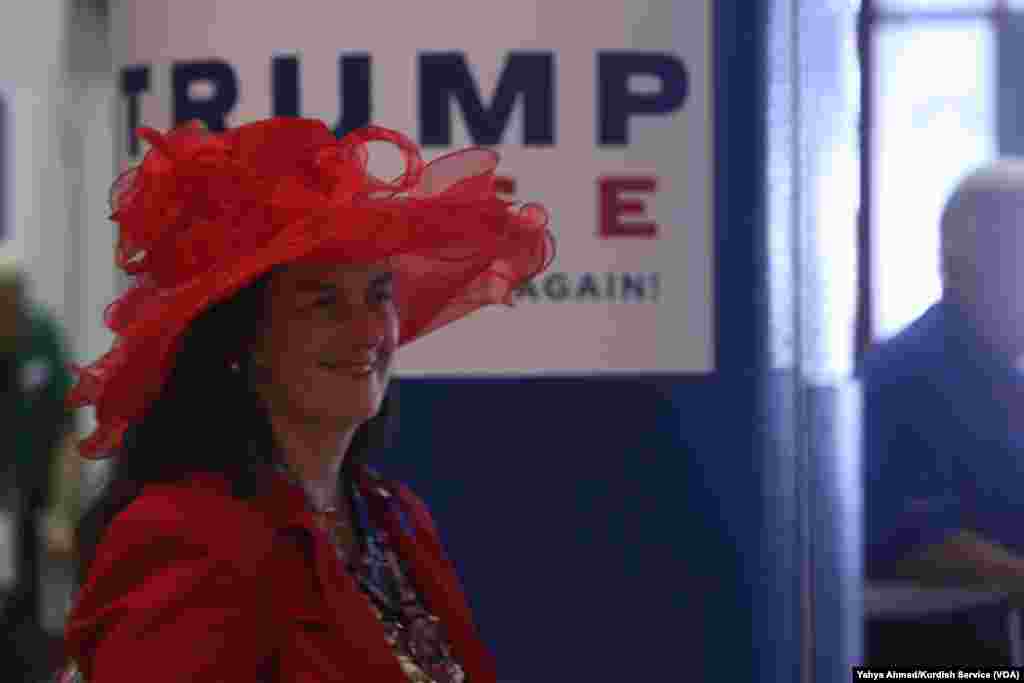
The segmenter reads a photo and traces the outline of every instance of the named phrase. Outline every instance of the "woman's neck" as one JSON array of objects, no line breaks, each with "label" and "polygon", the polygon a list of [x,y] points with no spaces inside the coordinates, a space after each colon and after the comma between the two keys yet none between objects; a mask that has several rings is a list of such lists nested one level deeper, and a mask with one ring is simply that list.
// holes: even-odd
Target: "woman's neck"
[{"label": "woman's neck", "polygon": [[271,421],[282,459],[285,463],[300,480],[314,506],[321,510],[339,506],[338,485],[339,475],[356,428],[338,431],[317,429],[309,425],[297,425],[283,416],[271,416]]}]

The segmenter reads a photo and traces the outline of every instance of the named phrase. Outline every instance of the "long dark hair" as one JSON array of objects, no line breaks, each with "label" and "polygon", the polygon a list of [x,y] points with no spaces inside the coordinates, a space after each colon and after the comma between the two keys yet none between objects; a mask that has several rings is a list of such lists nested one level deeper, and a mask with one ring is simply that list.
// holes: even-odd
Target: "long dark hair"
[{"label": "long dark hair", "polygon": [[[119,450],[112,456],[114,471],[103,491],[84,514],[76,531],[79,580],[83,582],[103,533],[115,516],[137,497],[147,483],[179,481],[199,472],[223,473],[232,484],[232,494],[244,499],[257,494],[268,476],[274,455],[274,435],[264,404],[252,389],[244,352],[265,325],[265,293],[272,273],[268,273],[229,299],[211,306],[190,324],[159,398],[151,405],[144,418],[128,430]],[[379,414],[359,427],[349,448],[341,474],[342,479],[388,444],[394,427],[395,400],[393,387],[385,398]]]}]

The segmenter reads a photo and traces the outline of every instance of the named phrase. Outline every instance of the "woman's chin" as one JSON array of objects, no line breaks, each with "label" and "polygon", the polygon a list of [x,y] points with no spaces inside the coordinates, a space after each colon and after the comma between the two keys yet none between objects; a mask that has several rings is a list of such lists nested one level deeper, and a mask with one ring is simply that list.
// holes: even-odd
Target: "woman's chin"
[{"label": "woman's chin", "polygon": [[309,387],[310,391],[299,399],[307,414],[322,423],[350,427],[359,425],[377,415],[381,407],[387,386],[387,377],[381,377],[378,372],[367,376],[341,376],[332,373],[328,382],[321,382]]}]

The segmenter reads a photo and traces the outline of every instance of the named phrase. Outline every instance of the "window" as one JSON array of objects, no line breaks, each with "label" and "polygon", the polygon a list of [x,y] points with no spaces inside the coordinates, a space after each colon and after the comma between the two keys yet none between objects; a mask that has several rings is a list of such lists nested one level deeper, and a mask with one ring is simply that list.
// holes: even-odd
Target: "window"
[{"label": "window", "polygon": [[[874,28],[875,68],[869,83],[874,95],[874,134],[868,159],[871,164],[874,285],[874,338],[888,338],[921,314],[940,294],[938,222],[945,199],[961,176],[996,155],[995,31],[991,21],[984,17],[938,21],[934,20],[881,22]],[[925,0],[891,4],[926,5]],[[952,6],[946,1],[933,4]]]},{"label": "window", "polygon": [[865,103],[869,116],[865,155],[870,253],[859,254],[869,264],[860,294],[870,298],[867,340],[881,340],[890,337],[923,313],[942,294],[939,267],[939,216],[949,193],[962,176],[998,155],[1001,146],[998,134],[999,89],[998,44],[1002,16],[1016,5],[1024,13],[1024,0],[932,0],[863,0],[865,46],[870,52],[870,73],[865,75]]}]

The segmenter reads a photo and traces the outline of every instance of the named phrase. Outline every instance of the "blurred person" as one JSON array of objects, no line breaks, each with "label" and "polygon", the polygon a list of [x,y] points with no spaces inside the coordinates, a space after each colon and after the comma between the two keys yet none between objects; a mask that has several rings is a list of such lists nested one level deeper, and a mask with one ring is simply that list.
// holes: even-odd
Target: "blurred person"
[{"label": "blurred person", "polygon": [[[152,146],[139,166],[116,184],[114,220],[119,224],[118,264],[136,280],[108,311],[107,322],[118,336],[109,353],[83,370],[70,402],[96,406],[97,431],[79,445],[86,457],[116,457],[107,491],[83,517],[78,539],[84,580],[65,629],[70,666],[62,680],[171,682],[284,681],[291,683],[345,680],[404,683],[495,683],[496,669],[474,625],[457,577],[425,504],[402,484],[382,477],[367,465],[384,446],[395,404],[389,382],[396,349],[489,303],[510,302],[514,289],[548,266],[553,249],[544,209],[501,201],[492,187],[498,155],[485,149],[465,149],[425,165],[415,144],[397,132],[370,126],[338,139],[318,120],[278,117],[213,134],[191,125],[162,134],[147,128],[138,132]],[[379,181],[367,171],[367,150],[373,141],[393,143],[405,157],[405,172],[392,182]],[[456,467],[440,454],[423,453],[441,467]]]},{"label": "blurred person", "polygon": [[14,583],[3,599],[0,620],[6,638],[0,640],[0,668],[6,681],[39,681],[52,669],[53,655],[42,612],[42,550],[56,550],[66,557],[70,554],[69,518],[60,522],[53,512],[52,478],[61,449],[72,442],[72,416],[63,399],[71,384],[63,336],[56,321],[28,296],[26,275],[9,244],[0,245],[0,420],[4,426],[5,444],[2,468],[7,499],[11,503],[7,512],[13,520],[13,542],[4,549],[13,555],[8,561],[14,570]]},{"label": "blurred person", "polygon": [[[952,586],[1009,592],[1018,605],[1024,592],[1024,378],[1021,374],[1024,341],[1024,159],[1000,159],[964,177],[949,198],[940,219],[943,297],[902,332],[870,351],[860,369],[864,387],[866,556],[866,575],[869,582],[902,580],[930,586]],[[1010,656],[1005,604],[936,616],[913,623],[868,623],[865,646],[868,664],[1008,664]]]}]

